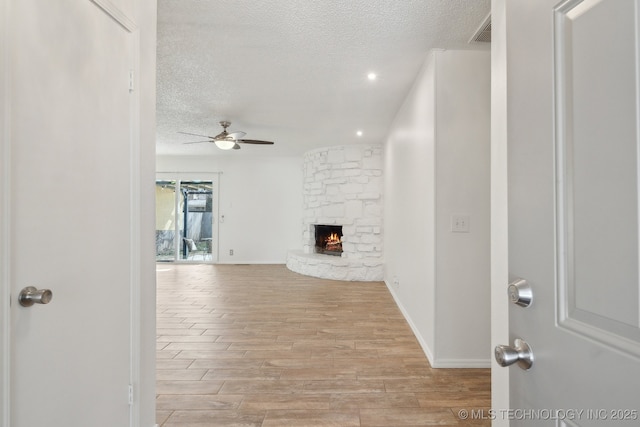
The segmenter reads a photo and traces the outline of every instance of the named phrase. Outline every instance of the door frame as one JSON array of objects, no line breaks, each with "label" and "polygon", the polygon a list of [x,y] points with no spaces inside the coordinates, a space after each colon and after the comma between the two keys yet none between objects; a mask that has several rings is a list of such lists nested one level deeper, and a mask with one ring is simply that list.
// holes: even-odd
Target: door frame
[{"label": "door frame", "polygon": [[8,141],[10,133],[9,108],[10,83],[9,78],[9,0],[0,0],[0,101],[0,168],[0,375],[3,379],[0,383],[0,426],[9,427],[10,360],[9,356],[10,318],[9,305],[10,301],[9,282],[10,274],[8,269],[9,239],[9,203],[8,199],[10,186],[10,154]]},{"label": "door frame", "polygon": [[[491,0],[492,37],[491,48],[491,348],[501,344],[509,344],[509,325],[507,287],[509,278],[508,253],[508,164],[507,160],[508,124],[508,52],[507,39],[506,0]],[[492,356],[491,362],[492,410],[509,409],[509,370],[499,366]],[[510,425],[507,418],[497,417],[492,422],[493,427]]]}]

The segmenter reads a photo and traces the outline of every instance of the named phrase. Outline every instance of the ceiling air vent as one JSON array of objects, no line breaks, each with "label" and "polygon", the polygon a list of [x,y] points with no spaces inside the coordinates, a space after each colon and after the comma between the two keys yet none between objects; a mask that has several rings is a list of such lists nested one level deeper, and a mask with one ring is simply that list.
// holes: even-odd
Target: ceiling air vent
[{"label": "ceiling air vent", "polygon": [[489,14],[469,41],[470,43],[474,42],[489,43],[491,42],[491,15]]}]

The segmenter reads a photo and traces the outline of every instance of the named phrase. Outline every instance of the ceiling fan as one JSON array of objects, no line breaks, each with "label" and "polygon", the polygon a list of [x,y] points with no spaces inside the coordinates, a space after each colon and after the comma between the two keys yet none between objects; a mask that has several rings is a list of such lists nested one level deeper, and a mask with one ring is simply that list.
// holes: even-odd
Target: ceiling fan
[{"label": "ceiling fan", "polygon": [[241,139],[247,133],[243,132],[227,132],[227,128],[232,124],[228,121],[220,121],[219,123],[223,128],[222,132],[215,136],[203,135],[185,132],[177,132],[179,133],[188,135],[197,136],[208,138],[208,140],[187,142],[184,144],[190,144],[208,142],[212,142],[219,148],[223,150],[237,149],[241,148],[239,144],[250,144],[269,145],[273,145],[275,142],[261,140]]}]

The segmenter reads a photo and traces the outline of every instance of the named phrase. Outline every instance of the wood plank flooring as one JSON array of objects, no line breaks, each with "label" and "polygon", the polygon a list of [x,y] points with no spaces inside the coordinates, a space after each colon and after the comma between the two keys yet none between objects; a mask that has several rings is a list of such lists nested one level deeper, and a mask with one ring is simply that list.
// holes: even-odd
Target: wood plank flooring
[{"label": "wood plank flooring", "polygon": [[488,410],[490,406],[490,373],[488,369],[432,369],[411,330],[383,282],[340,282],[307,277],[288,271],[284,265],[186,265],[158,264],[157,339],[157,422],[161,427],[248,426],[341,426],[490,426],[489,420],[460,419],[460,410]]}]

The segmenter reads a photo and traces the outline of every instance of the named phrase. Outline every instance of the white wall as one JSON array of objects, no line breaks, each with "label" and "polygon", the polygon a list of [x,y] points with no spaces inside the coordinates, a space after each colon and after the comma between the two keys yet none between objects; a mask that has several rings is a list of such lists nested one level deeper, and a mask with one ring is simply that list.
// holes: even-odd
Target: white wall
[{"label": "white wall", "polygon": [[384,220],[385,280],[390,285],[395,297],[430,359],[433,363],[433,355],[435,327],[435,231],[433,226],[435,219],[435,97],[435,71],[433,62],[429,59],[397,116],[385,145],[385,197]]},{"label": "white wall", "polygon": [[[472,367],[489,366],[490,349],[489,192],[490,94],[490,54],[485,51],[432,51],[427,58],[423,71],[395,120],[385,147],[386,177],[385,195],[385,252],[386,266],[385,279],[419,338],[433,366],[438,367]],[[469,233],[452,233],[451,220],[454,213],[470,217]]]},{"label": "white wall", "polygon": [[[157,172],[186,172],[219,173],[219,216],[219,263],[286,263],[287,252],[292,249],[301,249],[300,226],[302,222],[302,159],[298,157],[245,157],[232,152],[228,155],[214,156],[157,156]],[[234,252],[233,256],[228,254],[232,248]],[[224,222],[220,220],[224,215]]]},{"label": "white wall", "polygon": [[[436,200],[436,301],[438,346],[435,357],[454,362],[457,358],[489,362],[490,350],[490,53],[485,51],[467,51],[463,52],[445,51],[437,55],[436,85],[437,89]],[[451,216],[460,213],[470,215],[470,233],[451,233]]]}]

